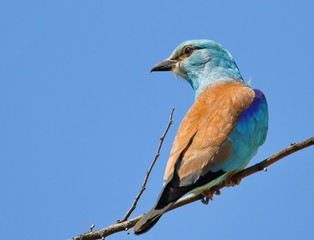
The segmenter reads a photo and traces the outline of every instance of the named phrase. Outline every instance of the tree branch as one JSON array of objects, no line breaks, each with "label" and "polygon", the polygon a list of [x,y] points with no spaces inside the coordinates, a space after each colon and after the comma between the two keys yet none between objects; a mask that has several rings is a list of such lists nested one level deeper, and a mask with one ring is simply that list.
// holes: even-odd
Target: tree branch
[{"label": "tree branch", "polygon": [[139,200],[143,192],[145,191],[147,182],[150,174],[157,160],[160,155],[160,151],[164,140],[173,121],[172,119],[175,108],[172,108],[167,126],[163,134],[160,138],[160,142],[156,153],[154,158],[149,168],[146,173],[142,186],[139,192],[135,198],[133,203],[131,207],[127,212],[125,216],[124,216],[122,220],[118,220],[117,222],[121,222],[119,223],[126,221],[134,210],[135,210],[137,203]]},{"label": "tree branch", "polygon": [[[238,182],[242,179],[255,173],[267,169],[265,168],[285,157],[293,153],[301,150],[314,144],[314,136],[308,139],[301,142],[292,144],[288,147],[277,153],[271,156],[263,161],[245,169],[232,176],[232,182]],[[88,232],[72,238],[72,240],[91,240],[104,238],[117,232],[123,231],[127,230],[135,225],[143,215],[131,219],[127,221],[117,223],[96,231],[94,232]],[[178,200],[169,211],[171,210],[196,201],[205,198],[200,194],[198,195],[192,194]],[[218,191],[223,188],[229,185],[226,183],[221,184],[221,185],[213,187],[210,191],[214,192]]]}]

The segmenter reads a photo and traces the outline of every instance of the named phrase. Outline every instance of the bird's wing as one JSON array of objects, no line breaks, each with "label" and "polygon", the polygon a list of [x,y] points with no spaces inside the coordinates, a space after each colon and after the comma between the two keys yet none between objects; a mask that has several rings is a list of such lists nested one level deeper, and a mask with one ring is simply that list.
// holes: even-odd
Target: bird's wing
[{"label": "bird's wing", "polygon": [[[254,91],[240,83],[233,81],[227,82],[220,82],[205,88],[201,94],[197,98],[183,120],[178,130],[166,168],[164,177],[165,183],[174,188],[187,186],[191,186],[203,176],[207,175],[211,168],[221,163],[227,159],[233,144],[227,138],[234,128],[239,118],[242,111],[249,107],[255,95]],[[173,179],[176,174],[176,180]]]},{"label": "bird's wing", "polygon": [[232,143],[232,150],[227,160],[221,164],[215,166],[211,171],[223,170],[224,171],[238,171],[244,169],[251,159],[257,152],[259,147],[263,144],[266,138],[268,127],[268,110],[267,103],[266,99],[264,95],[259,89],[254,89],[255,96],[252,102],[249,107],[242,112],[240,117],[234,129],[227,139]]},{"label": "bird's wing", "polygon": [[166,168],[164,177],[165,183],[160,195],[156,203],[140,220],[134,227],[134,233],[139,234],[147,231],[156,223],[163,213],[171,207],[175,201],[188,192],[205,184],[221,176],[225,172],[221,170],[215,172],[210,169],[227,160],[232,148],[232,142],[227,138],[233,130],[243,110],[249,107],[255,95],[254,91],[240,83],[233,81],[229,82],[219,82],[211,86],[207,86],[197,98],[192,106],[184,118],[178,130]]}]

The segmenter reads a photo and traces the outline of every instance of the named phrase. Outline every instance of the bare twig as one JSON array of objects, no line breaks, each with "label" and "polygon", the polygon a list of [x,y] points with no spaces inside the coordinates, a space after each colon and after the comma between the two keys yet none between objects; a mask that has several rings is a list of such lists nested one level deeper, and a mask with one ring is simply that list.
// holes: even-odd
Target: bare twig
[{"label": "bare twig", "polygon": [[[266,167],[291,154],[295,152],[299,151],[314,144],[314,136],[308,139],[298,143],[292,144],[292,145],[273,155],[261,162],[243,170],[239,172],[232,177],[232,181],[237,182],[246,177],[260,171],[265,171]],[[141,215],[127,221],[122,222],[114,224],[94,232],[88,232],[72,238],[72,240],[90,240],[99,239],[113,234],[117,232],[124,231],[134,226],[139,220],[143,215]],[[169,211],[171,210],[201,199],[203,199],[203,195],[199,194],[199,195],[192,194],[178,200],[172,207]],[[227,186],[227,184],[221,184],[223,185],[216,186],[212,188],[213,193],[218,190]]]},{"label": "bare twig", "polygon": [[173,118],[174,108],[172,108],[167,126],[163,134],[160,138],[159,147],[158,145],[157,151],[153,160],[149,168],[146,173],[142,186],[139,192],[135,198],[131,207],[127,212],[123,218],[123,219],[116,221],[119,223],[126,221],[134,210],[135,210],[137,203],[139,200],[143,192],[145,191],[147,182],[150,174],[157,160],[160,155],[160,151],[164,140],[173,121],[172,118]]},{"label": "bare twig", "polygon": [[95,227],[95,224],[93,224],[91,225],[89,230],[91,231],[89,232],[92,232],[94,227]]}]

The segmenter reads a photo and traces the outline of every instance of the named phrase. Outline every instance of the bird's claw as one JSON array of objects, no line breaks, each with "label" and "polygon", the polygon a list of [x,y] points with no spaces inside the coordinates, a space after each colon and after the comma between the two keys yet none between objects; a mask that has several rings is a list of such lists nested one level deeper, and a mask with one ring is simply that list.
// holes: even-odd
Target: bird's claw
[{"label": "bird's claw", "polygon": [[225,181],[225,185],[229,187],[231,187],[229,186],[233,187],[240,184],[241,183],[241,179],[237,179],[235,180],[231,178],[229,178],[229,179]]},{"label": "bird's claw", "polygon": [[221,194],[220,190],[217,190],[213,193],[216,195],[221,195]]},{"label": "bird's claw", "polygon": [[208,205],[210,199],[206,197],[205,197],[201,199],[201,201],[204,205]]},{"label": "bird's claw", "polygon": [[233,187],[240,184],[241,183],[241,179],[231,180],[230,178],[229,182],[229,186]]},{"label": "bird's claw", "polygon": [[206,205],[208,204],[209,200],[212,200],[213,196],[213,191],[210,190],[212,189],[210,189],[203,191],[202,194],[204,197],[202,200],[202,203]]}]

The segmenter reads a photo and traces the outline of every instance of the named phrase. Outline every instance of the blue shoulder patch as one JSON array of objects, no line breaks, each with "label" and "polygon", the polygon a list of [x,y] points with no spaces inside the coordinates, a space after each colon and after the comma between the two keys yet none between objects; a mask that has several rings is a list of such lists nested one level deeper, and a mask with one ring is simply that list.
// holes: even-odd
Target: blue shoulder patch
[{"label": "blue shoulder patch", "polygon": [[261,91],[257,89],[253,89],[255,93],[255,97],[252,102],[250,106],[245,110],[242,113],[235,128],[228,138],[232,143],[232,150],[228,159],[223,163],[211,169],[213,171],[223,170],[224,171],[238,171],[244,169],[249,162],[252,158],[257,152],[259,147],[264,143],[267,135],[268,127],[268,110],[267,103],[266,99],[264,95]]}]

